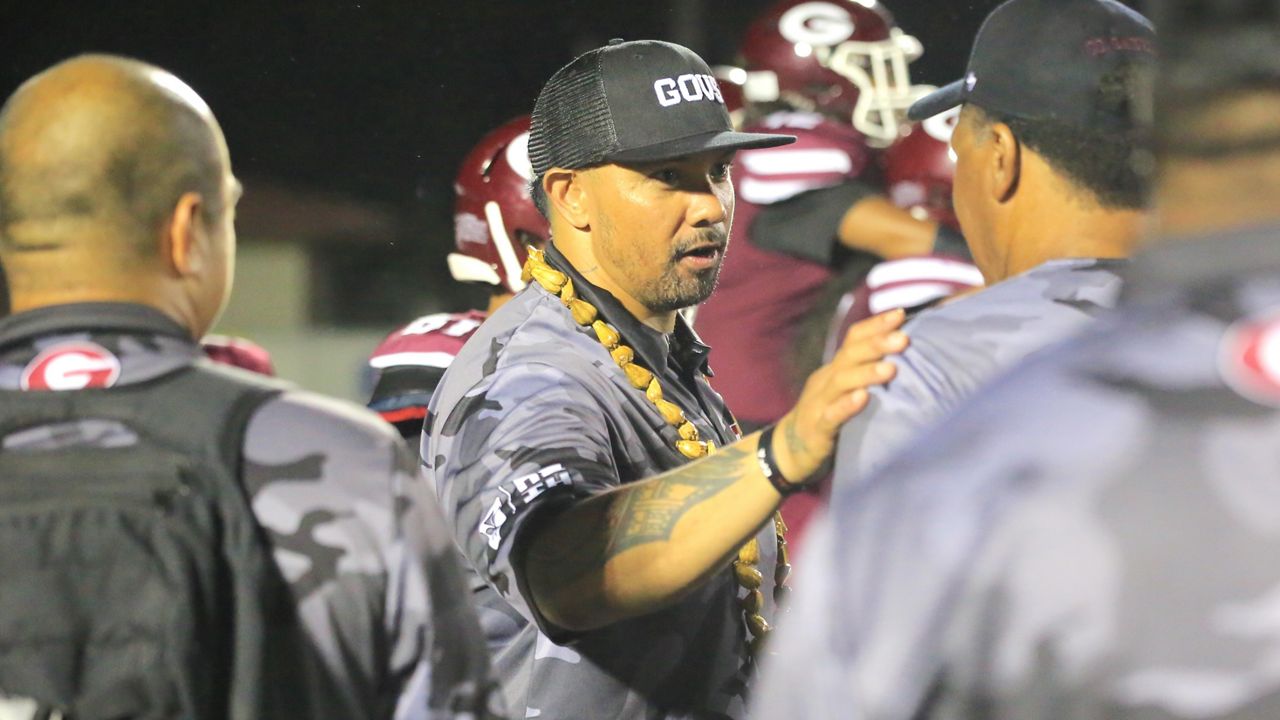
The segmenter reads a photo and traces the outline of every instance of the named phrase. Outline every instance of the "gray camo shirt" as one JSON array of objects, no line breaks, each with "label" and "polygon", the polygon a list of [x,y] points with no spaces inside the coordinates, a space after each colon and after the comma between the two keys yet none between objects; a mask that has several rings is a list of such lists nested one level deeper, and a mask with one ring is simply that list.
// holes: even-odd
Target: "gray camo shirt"
[{"label": "gray camo shirt", "polygon": [[1119,311],[1070,341],[1045,351],[989,387],[861,486],[837,488],[830,516],[815,533],[791,624],[781,629],[779,661],[767,668],[763,716],[825,720],[988,719],[1244,720],[1280,717],[1280,485],[1280,227],[1268,227],[1203,238],[1168,240],[1133,262]]},{"label": "gray camo shirt", "polygon": [[[261,405],[245,429],[243,480],[254,514],[267,533],[273,555],[292,591],[305,631],[319,651],[339,695],[313,703],[334,720],[480,720],[499,716],[501,699],[494,687],[475,614],[467,601],[465,581],[436,499],[398,433],[364,408],[301,391],[287,391]],[[186,367],[203,354],[186,331],[158,311],[141,305],[87,303],[32,310],[0,320],[0,388],[15,390],[42,353],[89,342],[118,360],[118,385],[142,383]],[[73,426],[28,429],[3,439],[5,447],[51,450],[85,444],[110,447],[129,442],[132,433],[101,420],[84,420]]]},{"label": "gray camo shirt", "polygon": [[[514,716],[549,720],[741,718],[746,687],[745,627],[736,601],[739,591],[729,567],[668,609],[589,632],[570,634],[544,620],[530,601],[512,559],[522,551],[523,531],[533,516],[556,511],[599,492],[670,470],[688,461],[674,449],[676,435],[640,391],[634,389],[592,332],[577,326],[564,304],[534,283],[491,316],[457,355],[433,396],[422,450],[456,539],[470,562],[482,623],[495,655],[495,666]],[[665,398],[679,405],[704,437],[722,446],[736,440],[736,431],[722,401],[704,379],[708,349],[682,321],[669,337],[640,324],[613,296],[591,285],[550,245],[546,259],[571,277],[579,296],[591,302],[636,352],[637,362],[658,374]],[[759,535],[767,586],[771,581],[775,541],[771,523]],[[771,587],[765,587],[766,617],[772,621]]]},{"label": "gray camo shirt", "polygon": [[894,360],[899,372],[889,384],[872,388],[869,406],[845,426],[840,435],[834,479],[837,484],[859,482],[889,460],[911,439],[961,403],[994,376],[1036,350],[1080,331],[1099,313],[1114,306],[1121,285],[1116,272],[1126,264],[1124,260],[1064,259],[1049,261],[970,296],[922,312],[903,328],[910,338],[910,347]]}]

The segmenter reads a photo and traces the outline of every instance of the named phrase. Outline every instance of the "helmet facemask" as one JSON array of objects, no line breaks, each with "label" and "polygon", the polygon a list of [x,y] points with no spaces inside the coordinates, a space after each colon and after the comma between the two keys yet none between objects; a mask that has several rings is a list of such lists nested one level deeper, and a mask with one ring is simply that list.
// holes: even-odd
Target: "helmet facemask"
[{"label": "helmet facemask", "polygon": [[855,85],[859,92],[852,118],[852,125],[865,135],[873,146],[886,147],[898,138],[907,124],[906,111],[916,100],[935,89],[930,86],[910,84],[909,64],[923,55],[923,47],[919,40],[897,28],[891,28],[887,39],[869,42],[849,40],[832,47],[815,47],[820,62]]}]

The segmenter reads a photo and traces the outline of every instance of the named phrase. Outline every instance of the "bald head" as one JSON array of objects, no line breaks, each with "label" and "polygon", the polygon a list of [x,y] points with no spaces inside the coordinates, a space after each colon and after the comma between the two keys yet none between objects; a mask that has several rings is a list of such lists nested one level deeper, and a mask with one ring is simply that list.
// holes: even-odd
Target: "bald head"
[{"label": "bald head", "polygon": [[226,151],[220,131],[207,105],[183,82],[159,68],[121,57],[88,55],[65,61],[32,78],[15,92],[0,111],[0,258],[26,253],[65,250],[131,255],[154,253],[158,230],[184,192],[197,192],[206,200],[202,208],[208,220],[221,211]]},{"label": "bald head", "polygon": [[223,137],[207,105],[182,81],[159,68],[117,56],[89,55],[65,61],[28,80],[0,109],[0,263],[7,273],[15,313],[43,306],[82,302],[126,302],[153,305],[199,336],[213,325],[231,289],[235,242],[231,208],[238,194]]}]

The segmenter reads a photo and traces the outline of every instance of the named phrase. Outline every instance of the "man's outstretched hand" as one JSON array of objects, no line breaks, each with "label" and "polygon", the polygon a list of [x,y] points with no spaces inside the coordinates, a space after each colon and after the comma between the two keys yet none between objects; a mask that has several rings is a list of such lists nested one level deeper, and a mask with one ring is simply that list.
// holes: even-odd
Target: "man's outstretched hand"
[{"label": "man's outstretched hand", "polygon": [[909,344],[907,336],[899,330],[905,319],[905,312],[898,309],[859,322],[849,329],[840,348],[831,362],[810,375],[794,408],[780,420],[773,436],[774,455],[781,471],[788,481],[798,483],[813,477],[832,454],[840,427],[864,408],[870,398],[866,388],[888,382],[896,374],[896,368],[886,357],[903,351]]}]

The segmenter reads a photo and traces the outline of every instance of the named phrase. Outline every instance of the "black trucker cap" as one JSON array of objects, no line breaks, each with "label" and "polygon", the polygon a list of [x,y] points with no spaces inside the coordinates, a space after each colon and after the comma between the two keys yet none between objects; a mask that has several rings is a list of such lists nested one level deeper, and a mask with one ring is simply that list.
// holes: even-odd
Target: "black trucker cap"
[{"label": "black trucker cap", "polygon": [[576,169],[607,162],[635,163],[671,159],[705,151],[771,147],[794,142],[794,136],[735,132],[715,78],[706,63],[691,50],[676,44],[650,40],[630,41],[612,40],[606,46],[587,52],[556,72],[540,92],[532,116],[529,152],[535,176],[540,177],[550,168]]},{"label": "black trucker cap", "polygon": [[907,113],[910,120],[922,120],[968,102],[984,109],[1025,119],[1048,119],[1071,125],[1102,129],[1129,130],[1135,121],[1126,105],[1103,101],[1110,95],[1098,92],[1116,71],[1133,62],[1155,66],[1155,34],[1151,23],[1140,14],[1114,0],[1009,0],[991,12],[977,33],[965,77],[915,101]]}]

